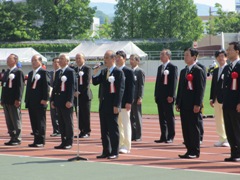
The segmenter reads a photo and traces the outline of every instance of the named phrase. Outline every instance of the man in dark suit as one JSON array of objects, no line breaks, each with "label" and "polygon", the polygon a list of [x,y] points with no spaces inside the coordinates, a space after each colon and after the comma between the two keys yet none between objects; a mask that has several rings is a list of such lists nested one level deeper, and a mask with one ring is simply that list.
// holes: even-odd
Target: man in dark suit
[{"label": "man in dark suit", "polygon": [[175,135],[175,125],[174,106],[176,87],[177,82],[178,72],[177,66],[173,65],[170,61],[171,57],[171,51],[168,49],[163,49],[160,54],[160,59],[163,64],[158,67],[157,77],[156,79],[154,96],[155,98],[155,102],[157,103],[159,116],[159,121],[161,133],[160,139],[159,140],[155,140],[156,143],[161,143],[163,142],[168,143],[172,143],[174,139]]},{"label": "man in dark suit", "polygon": [[223,111],[222,107],[223,97],[223,72],[227,64],[226,62],[227,58],[226,52],[224,50],[220,50],[215,52],[215,57],[219,65],[219,67],[214,69],[212,75],[211,87],[210,92],[210,104],[214,109],[214,115],[216,126],[216,131],[219,137],[219,141],[214,144],[215,147],[229,147],[229,143],[228,143],[226,134],[225,129],[223,117]]},{"label": "man in dark suit", "polygon": [[202,100],[203,102],[205,76],[203,71],[195,62],[198,55],[198,51],[193,48],[188,48],[184,50],[184,59],[187,66],[182,70],[181,70],[179,82],[177,95],[176,102],[176,111],[180,112],[181,121],[182,127],[182,131],[185,144],[187,151],[184,155],[179,155],[180,158],[198,158],[200,155],[200,141],[199,118],[199,114],[201,110]]},{"label": "man in dark suit", "polygon": [[131,147],[131,134],[132,136],[131,127],[130,114],[134,96],[135,83],[133,70],[128,67],[125,65],[126,59],[126,53],[123,51],[117,51],[116,54],[116,63],[117,67],[123,71],[125,76],[125,88],[122,100],[122,106],[121,110],[119,114],[118,121],[120,137],[120,142],[119,153],[124,153],[122,154],[130,153]]},{"label": "man in dark suit", "polygon": [[40,55],[34,55],[31,60],[33,71],[30,71],[28,75],[28,79],[27,83],[25,100],[26,108],[28,108],[29,115],[32,129],[34,137],[34,139],[33,143],[28,145],[30,147],[43,147],[45,143],[46,125],[46,111],[48,103],[49,95],[49,86],[50,84],[49,79],[49,75],[46,70],[42,69],[42,59]]},{"label": "man in dark suit", "polygon": [[240,87],[240,76],[239,78],[240,72],[240,62],[239,58],[240,50],[240,44],[237,42],[230,42],[227,51],[227,56],[230,61],[229,65],[225,67],[226,71],[224,71],[223,94],[223,113],[226,133],[228,141],[230,145],[231,150],[231,154],[229,158],[226,158],[223,160],[228,161],[235,162],[240,161]]},{"label": "man in dark suit", "polygon": [[73,105],[75,86],[76,83],[75,80],[76,79],[74,70],[68,66],[70,60],[69,56],[65,54],[61,54],[59,57],[59,64],[61,68],[56,74],[56,77],[54,82],[51,100],[51,104],[52,108],[56,108],[59,118],[59,124],[61,135],[61,144],[58,146],[53,147],[56,149],[72,149],[73,139]]},{"label": "man in dark suit", "polygon": [[9,142],[6,142],[3,144],[8,145],[17,145],[21,144],[21,134],[22,126],[21,109],[21,105],[22,95],[24,87],[24,77],[23,72],[19,69],[18,69],[16,65],[18,61],[18,56],[14,54],[10,54],[7,59],[7,64],[9,68],[4,74],[2,78],[2,89],[1,100],[1,104],[3,107],[4,112],[7,126],[10,137],[11,138]]},{"label": "man in dark suit", "polygon": [[134,72],[135,87],[134,94],[134,100],[131,109],[130,118],[131,122],[132,136],[132,141],[140,141],[142,137],[142,101],[144,92],[145,74],[143,70],[138,66],[140,62],[140,57],[136,54],[134,54],[130,56],[130,64]]},{"label": "man in dark suit", "polygon": [[[78,112],[77,110],[78,118],[78,123],[80,132],[79,137],[80,138],[88,138],[90,135],[91,130],[90,125],[90,112],[92,96],[92,92],[90,88],[91,74],[91,68],[85,64],[85,59],[84,54],[80,53],[76,55],[75,59],[77,66],[75,69],[75,71],[77,75],[77,90],[79,90],[75,92],[75,104],[76,108],[78,107]],[[78,101],[78,105],[77,104]]]},{"label": "man in dark suit", "polygon": [[100,116],[101,135],[103,150],[101,155],[96,158],[103,158],[114,159],[118,158],[119,150],[119,140],[118,117],[121,106],[121,103],[124,91],[125,86],[124,79],[124,73],[115,66],[115,57],[116,55],[112,50],[107,50],[104,56],[104,61],[106,68],[101,70],[100,74],[97,74],[98,68],[94,70],[94,74],[92,79],[93,85],[98,85],[99,83],[101,88],[99,92],[100,100],[99,110]]},{"label": "man in dark suit", "polygon": [[[204,131],[203,116],[204,105],[202,105],[201,111],[199,115],[200,115],[199,120],[200,136],[200,144],[202,143],[203,139]],[[202,64],[196,59],[196,64],[203,70],[205,79],[204,84],[204,91],[205,91],[207,76],[207,72],[206,67]]]},{"label": "man in dark suit", "polygon": [[[58,115],[56,109],[57,108],[52,108],[50,105],[50,112],[52,125],[53,129],[53,133],[49,136],[54,137],[62,135],[60,133],[60,132],[58,120]],[[52,90],[53,87],[53,83],[55,80],[56,76],[56,72],[59,70],[60,70],[59,62],[59,58],[53,58],[52,62],[53,68],[53,70],[49,72],[50,78],[50,84]]]}]

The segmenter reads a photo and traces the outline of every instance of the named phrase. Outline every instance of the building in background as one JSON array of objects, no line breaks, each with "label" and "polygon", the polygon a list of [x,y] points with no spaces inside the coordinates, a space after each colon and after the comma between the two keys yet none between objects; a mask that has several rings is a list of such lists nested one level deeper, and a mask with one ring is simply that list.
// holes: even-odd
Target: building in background
[{"label": "building in background", "polygon": [[235,0],[236,12],[238,12],[239,14],[240,10],[240,0]]}]

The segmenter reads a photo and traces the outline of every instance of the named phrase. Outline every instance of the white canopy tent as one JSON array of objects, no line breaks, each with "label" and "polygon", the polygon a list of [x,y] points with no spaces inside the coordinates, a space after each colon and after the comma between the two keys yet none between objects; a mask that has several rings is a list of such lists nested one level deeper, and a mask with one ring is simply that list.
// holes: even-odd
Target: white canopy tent
[{"label": "white canopy tent", "polygon": [[7,58],[11,53],[15,54],[19,57],[19,61],[23,64],[30,64],[31,62],[31,60],[32,56],[36,55],[40,55],[42,58],[43,62],[47,62],[47,58],[42,55],[38,52],[32,48],[0,48],[0,63],[1,65],[5,65],[6,63]]},{"label": "white canopy tent", "polygon": [[97,43],[91,42],[86,41],[84,42],[83,42],[76,47],[70,52],[69,53],[70,58],[75,58],[76,54],[78,53],[82,53],[85,55],[86,59],[102,59],[104,55],[104,54],[107,50],[111,50],[115,51],[122,50],[127,54],[127,58],[129,58],[131,54],[137,54],[142,58],[147,58],[147,54],[134,44],[133,42],[129,41],[119,41],[113,42],[115,41],[95,42]]}]

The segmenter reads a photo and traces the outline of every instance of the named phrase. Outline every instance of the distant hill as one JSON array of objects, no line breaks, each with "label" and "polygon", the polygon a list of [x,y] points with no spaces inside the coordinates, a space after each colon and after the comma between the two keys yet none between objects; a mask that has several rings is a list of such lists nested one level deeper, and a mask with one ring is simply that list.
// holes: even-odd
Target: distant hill
[{"label": "distant hill", "polygon": [[109,3],[96,3],[90,2],[90,7],[97,7],[97,10],[102,11],[102,12],[110,17],[113,17],[114,16],[115,8],[114,9],[115,4]]}]

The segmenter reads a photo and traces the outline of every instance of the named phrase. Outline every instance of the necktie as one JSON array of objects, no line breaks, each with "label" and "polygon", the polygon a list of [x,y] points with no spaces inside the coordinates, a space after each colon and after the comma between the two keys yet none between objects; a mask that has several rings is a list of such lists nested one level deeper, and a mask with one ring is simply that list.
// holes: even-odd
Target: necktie
[{"label": "necktie", "polygon": [[56,71],[54,71],[53,76],[53,82],[55,79]]},{"label": "necktie", "polygon": [[34,81],[36,73],[35,69],[33,72],[32,79],[32,83]]},{"label": "necktie", "polygon": [[218,81],[220,77],[223,69],[224,68],[220,67],[218,73]]},{"label": "necktie", "polygon": [[110,70],[107,71],[106,79],[107,81],[110,74]]},{"label": "necktie", "polygon": [[186,66],[186,77],[189,72],[190,72],[188,66]]},{"label": "necktie", "polygon": [[63,72],[63,70],[61,68],[59,71],[59,79],[61,79]]},{"label": "necktie", "polygon": [[233,64],[231,62],[229,65],[228,74],[230,75],[233,69]]},{"label": "necktie", "polygon": [[161,74],[165,73],[164,72],[165,67],[166,66],[162,65]]}]

